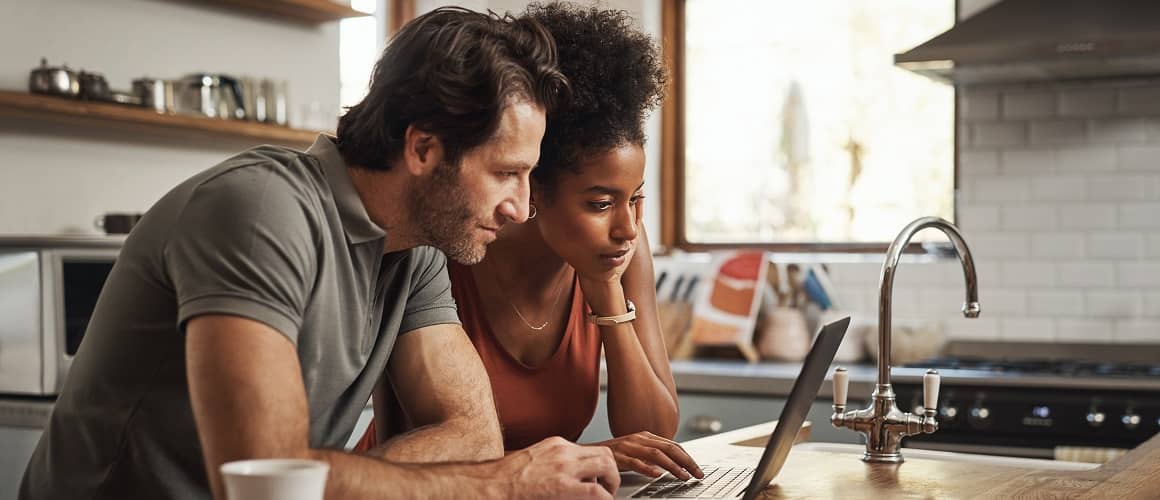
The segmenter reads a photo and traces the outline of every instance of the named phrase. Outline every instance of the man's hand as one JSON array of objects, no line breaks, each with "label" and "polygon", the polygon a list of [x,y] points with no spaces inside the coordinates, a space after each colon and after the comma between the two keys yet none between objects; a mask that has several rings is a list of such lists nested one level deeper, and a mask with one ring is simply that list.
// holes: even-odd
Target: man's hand
[{"label": "man's hand", "polygon": [[504,497],[514,499],[555,499],[559,498],[610,499],[620,485],[620,477],[610,449],[605,447],[589,446],[580,446],[558,437],[551,437],[525,449],[512,453],[497,463],[500,470],[495,479],[509,482],[510,489]]},{"label": "man's hand", "polygon": [[629,470],[652,477],[659,477],[667,471],[680,480],[686,480],[692,477],[703,478],[703,472],[692,458],[679,444],[648,432],[640,432],[593,444],[593,446],[603,446],[611,449],[619,470]]}]

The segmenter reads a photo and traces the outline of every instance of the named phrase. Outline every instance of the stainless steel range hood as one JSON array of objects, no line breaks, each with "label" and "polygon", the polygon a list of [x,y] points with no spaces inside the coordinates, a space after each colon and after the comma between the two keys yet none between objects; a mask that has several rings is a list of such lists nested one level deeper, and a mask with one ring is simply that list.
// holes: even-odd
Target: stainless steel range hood
[{"label": "stainless steel range hood", "polygon": [[1004,0],[962,21],[948,31],[906,52],[895,55],[895,65],[939,80],[961,84],[1054,80],[1065,80],[1160,75],[1160,0]]}]

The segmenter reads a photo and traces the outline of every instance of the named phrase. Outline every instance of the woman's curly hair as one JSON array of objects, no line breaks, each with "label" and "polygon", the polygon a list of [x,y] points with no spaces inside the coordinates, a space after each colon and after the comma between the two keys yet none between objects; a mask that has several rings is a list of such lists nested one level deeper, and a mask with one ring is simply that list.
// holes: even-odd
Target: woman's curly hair
[{"label": "woman's curly hair", "polygon": [[522,16],[534,19],[547,28],[556,41],[558,67],[571,84],[571,97],[560,104],[556,111],[548,115],[546,132],[542,142],[539,166],[532,173],[534,181],[551,195],[561,172],[577,172],[583,157],[604,152],[626,144],[644,145],[644,121],[648,112],[660,104],[663,97],[667,75],[658,50],[651,37],[636,28],[632,18],[624,11],[579,6],[560,2],[546,4],[535,3],[529,6]]}]

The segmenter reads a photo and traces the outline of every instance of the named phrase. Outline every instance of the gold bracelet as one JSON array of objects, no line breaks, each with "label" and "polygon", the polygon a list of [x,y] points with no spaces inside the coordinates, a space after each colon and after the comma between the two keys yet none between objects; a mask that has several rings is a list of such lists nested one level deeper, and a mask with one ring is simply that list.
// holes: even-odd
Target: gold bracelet
[{"label": "gold bracelet", "polygon": [[594,314],[587,314],[588,321],[599,326],[612,326],[633,321],[636,317],[636,310],[635,306],[631,300],[626,300],[627,312],[621,315],[609,316],[597,316]]}]

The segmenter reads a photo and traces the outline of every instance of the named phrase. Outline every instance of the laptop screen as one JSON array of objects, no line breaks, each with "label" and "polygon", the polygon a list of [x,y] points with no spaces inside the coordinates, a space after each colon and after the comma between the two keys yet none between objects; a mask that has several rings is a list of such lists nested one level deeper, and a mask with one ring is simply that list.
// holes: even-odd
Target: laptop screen
[{"label": "laptop screen", "polygon": [[806,358],[779,417],[778,421],[746,491],[745,500],[755,499],[777,474],[784,464],[788,454],[812,404],[816,397],[843,338],[850,323],[851,318],[847,317],[822,326]]}]

